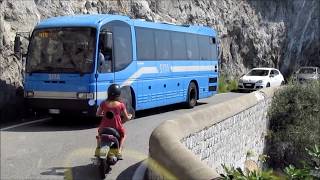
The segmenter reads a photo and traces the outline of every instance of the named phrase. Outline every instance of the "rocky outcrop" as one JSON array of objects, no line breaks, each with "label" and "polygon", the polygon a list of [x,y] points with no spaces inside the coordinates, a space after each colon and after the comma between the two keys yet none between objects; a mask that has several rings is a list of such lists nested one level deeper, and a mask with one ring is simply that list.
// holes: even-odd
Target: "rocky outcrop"
[{"label": "rocky outcrop", "polygon": [[[38,21],[50,17],[64,15],[99,13],[125,14],[134,18],[143,18],[155,21],[166,21],[181,24],[202,24],[210,26],[218,30],[221,47],[220,55],[222,72],[234,76],[241,74],[253,67],[264,66],[270,66],[280,68],[283,73],[287,75],[302,65],[320,65],[320,36],[319,23],[320,1],[316,0],[270,0],[266,1],[254,0],[143,0],[89,0],[85,1],[73,0],[68,1],[62,0],[19,0],[0,0],[0,53],[0,76],[1,82],[11,87],[22,87],[23,63],[13,56],[13,43],[16,32],[30,32]],[[0,87],[0,110],[11,96],[4,86]],[[27,42],[25,40],[23,49],[26,51]]]},{"label": "rocky outcrop", "polygon": [[[267,34],[272,34],[266,40],[271,39],[271,54],[274,55],[279,51],[280,58],[276,61],[279,68],[285,73],[291,72],[301,65],[311,65],[320,66],[320,1],[306,0],[300,0],[286,1],[275,0],[271,1],[251,1],[251,5],[256,12],[261,15],[261,21],[266,24],[268,29]],[[283,24],[283,32],[277,30],[280,24]],[[282,46],[277,46],[280,40]],[[271,32],[279,32],[277,33],[268,33]]]}]

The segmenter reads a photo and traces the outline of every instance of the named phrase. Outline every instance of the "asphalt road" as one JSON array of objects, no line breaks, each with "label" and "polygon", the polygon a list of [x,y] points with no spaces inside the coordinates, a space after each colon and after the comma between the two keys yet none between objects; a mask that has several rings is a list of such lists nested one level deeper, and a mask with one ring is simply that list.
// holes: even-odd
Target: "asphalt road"
[{"label": "asphalt road", "polygon": [[[1,179],[15,180],[13,179],[28,179],[32,180],[41,179],[78,179],[99,179],[98,169],[92,165],[90,159],[93,155],[96,144],[95,136],[97,131],[98,121],[92,118],[72,118],[57,120],[52,120],[48,120],[11,128],[9,129],[1,130]],[[230,93],[226,94],[221,94],[205,99],[199,100],[199,105],[192,109],[185,109],[179,105],[174,105],[148,110],[137,112],[137,118],[124,124],[127,130],[127,138],[124,145],[123,160],[118,162],[112,169],[111,173],[107,175],[106,179],[115,180],[122,180],[131,179],[142,161],[146,159],[148,155],[148,144],[149,138],[154,128],[158,126],[161,122],[174,117],[182,113],[187,113],[206,106],[209,104],[216,104],[243,95],[240,93]]]}]

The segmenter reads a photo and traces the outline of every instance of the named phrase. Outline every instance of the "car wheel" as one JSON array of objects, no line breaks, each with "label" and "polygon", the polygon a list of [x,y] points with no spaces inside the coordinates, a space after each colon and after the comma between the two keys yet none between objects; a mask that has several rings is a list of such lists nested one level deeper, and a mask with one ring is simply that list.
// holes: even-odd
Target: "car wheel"
[{"label": "car wheel", "polygon": [[270,87],[270,83],[268,82],[266,86],[266,87]]},{"label": "car wheel", "polygon": [[267,83],[266,87],[270,87],[270,83]]}]

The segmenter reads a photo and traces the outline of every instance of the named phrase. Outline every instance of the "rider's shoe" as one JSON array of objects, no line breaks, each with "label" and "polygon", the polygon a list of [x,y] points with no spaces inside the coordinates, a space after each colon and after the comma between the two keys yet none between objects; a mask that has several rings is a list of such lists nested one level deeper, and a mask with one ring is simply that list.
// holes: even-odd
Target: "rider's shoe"
[{"label": "rider's shoe", "polygon": [[123,160],[122,154],[119,152],[116,154],[117,159],[119,160]]},{"label": "rider's shoe", "polygon": [[100,148],[97,147],[95,150],[95,154],[93,154],[97,157],[100,156]]}]

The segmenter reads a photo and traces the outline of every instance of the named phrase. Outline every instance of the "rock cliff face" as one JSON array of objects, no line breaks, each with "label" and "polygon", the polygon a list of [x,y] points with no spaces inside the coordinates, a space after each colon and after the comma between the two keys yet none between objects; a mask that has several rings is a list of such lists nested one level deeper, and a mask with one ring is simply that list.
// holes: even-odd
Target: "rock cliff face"
[{"label": "rock cliff face", "polygon": [[[54,16],[78,14],[105,13],[115,13],[128,15],[134,18],[143,18],[155,21],[166,21],[181,24],[202,24],[210,26],[218,30],[221,47],[220,55],[221,59],[221,70],[229,75],[236,76],[243,73],[252,67],[267,66],[280,68],[283,73],[288,75],[300,65],[315,65],[320,66],[320,34],[319,30],[320,8],[320,1],[316,0],[89,0],[85,1],[79,0],[0,0],[0,91],[0,110],[11,99],[15,99],[16,95],[14,88],[22,86],[23,64],[13,56],[13,43],[16,32],[29,32],[40,20]],[[28,41],[23,39],[23,50],[26,51]]]}]

